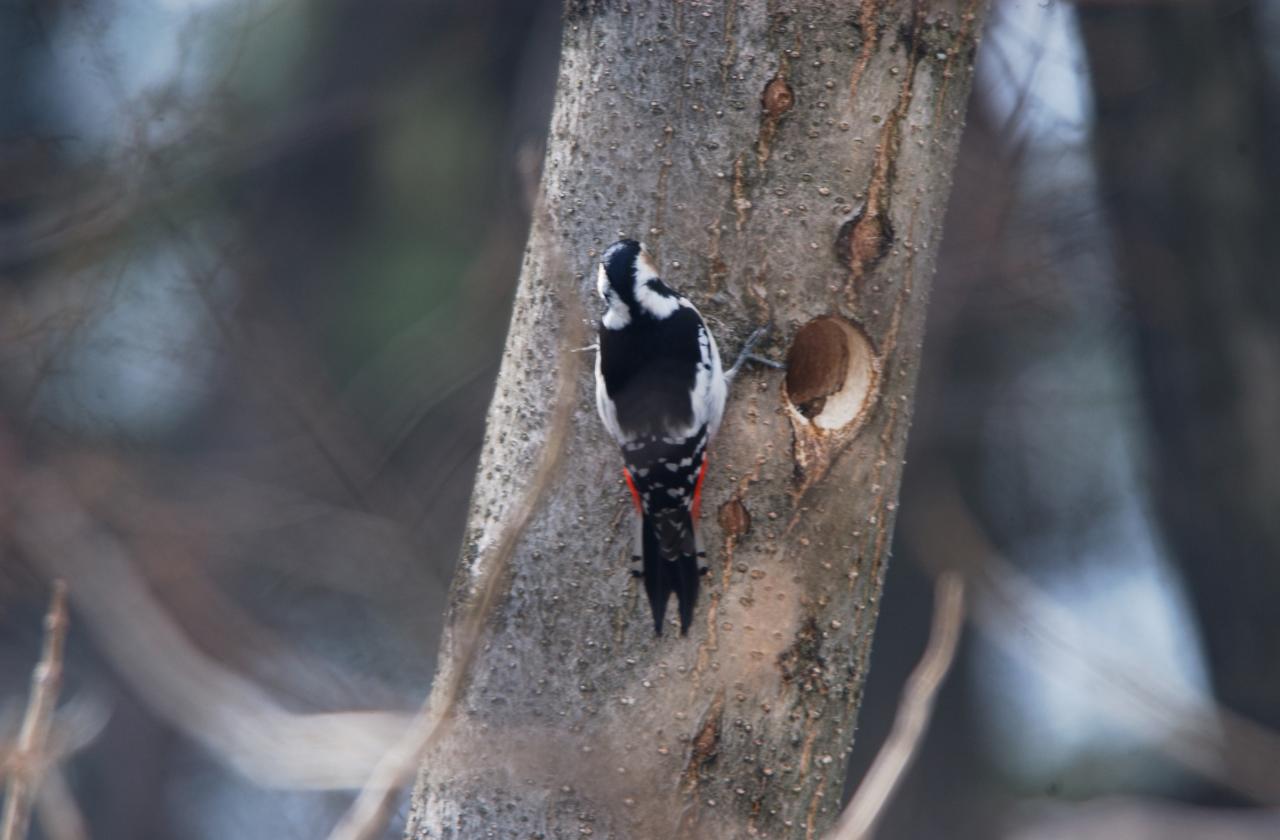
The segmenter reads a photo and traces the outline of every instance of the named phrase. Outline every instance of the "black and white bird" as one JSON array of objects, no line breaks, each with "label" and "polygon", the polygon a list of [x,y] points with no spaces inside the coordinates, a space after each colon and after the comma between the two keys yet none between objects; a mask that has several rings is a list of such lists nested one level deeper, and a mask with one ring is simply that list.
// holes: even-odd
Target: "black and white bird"
[{"label": "black and white bird", "polygon": [[661,631],[670,594],[675,592],[682,636],[687,633],[697,600],[700,577],[708,568],[695,528],[707,458],[707,447],[720,425],[733,372],[723,370],[717,343],[694,304],[662,281],[641,243],[622,239],[604,252],[598,269],[597,288],[607,307],[602,317],[595,372],[597,407],[604,426],[623,450],[624,474],[638,513],[632,573],[643,579],[658,635]]}]

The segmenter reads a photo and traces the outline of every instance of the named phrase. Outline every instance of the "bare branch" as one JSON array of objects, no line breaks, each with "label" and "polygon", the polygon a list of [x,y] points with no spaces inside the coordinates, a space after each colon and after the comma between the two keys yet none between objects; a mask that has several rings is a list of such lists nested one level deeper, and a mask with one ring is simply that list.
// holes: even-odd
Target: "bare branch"
[{"label": "bare branch", "polygon": [[3,819],[0,823],[0,840],[21,840],[26,837],[33,799],[40,786],[47,760],[44,750],[47,743],[62,676],[64,650],[68,624],[65,582],[60,579],[54,581],[50,605],[44,621],[45,633],[41,656],[33,672],[31,692],[16,747],[9,759],[9,775]]},{"label": "bare branch", "polygon": [[1008,822],[1004,836],[1010,840],[1067,840],[1077,838],[1096,840],[1128,840],[1138,837],[1166,840],[1274,840],[1280,827],[1280,815],[1274,809],[1198,806],[1152,797],[1106,796],[1075,803],[1058,800],[1033,801],[1019,808]]},{"label": "bare branch", "polygon": [[382,712],[295,714],[284,709],[259,686],[200,653],[148,590],[147,585],[129,560],[124,545],[93,523],[70,491],[53,475],[44,471],[28,477],[15,497],[20,500],[16,532],[18,545],[53,574],[71,580],[79,611],[112,663],[154,712],[250,779],[265,786],[314,789],[357,788],[382,755],[398,741],[407,722],[406,715]]},{"label": "bare branch", "polygon": [[36,813],[43,833],[50,840],[86,840],[89,836],[84,818],[77,803],[67,785],[64,776],[58,767],[50,767],[43,781],[36,800]]},{"label": "bare branch", "polygon": [[954,660],[964,620],[964,580],[958,572],[948,571],[939,576],[936,588],[935,607],[930,638],[923,657],[907,681],[893,726],[884,744],[834,829],[827,836],[827,840],[860,840],[872,836],[874,829],[923,740],[937,693]]},{"label": "bare branch", "polygon": [[[513,511],[507,526],[490,558],[484,562],[474,589],[476,593],[455,633],[453,667],[439,677],[444,684],[432,693],[394,749],[381,760],[349,810],[333,830],[328,840],[368,840],[383,830],[395,795],[454,722],[453,711],[460,697],[477,650],[483,627],[507,573],[510,559],[526,527],[543,499],[545,490],[556,475],[564,449],[564,442],[576,404],[575,378],[580,368],[571,350],[582,342],[583,319],[570,317],[566,336],[560,341],[559,376],[554,413],[550,419],[542,458],[519,507]],[[553,263],[563,268],[564,260],[558,253]]]},{"label": "bare branch", "polygon": [[[1036,668],[1036,657],[1024,640],[1035,637],[1078,659],[1108,690],[1088,693],[1088,697],[1103,708],[1153,729],[1152,746],[1183,767],[1261,803],[1280,803],[1280,784],[1273,769],[1280,765],[1280,735],[1225,708],[1207,694],[1188,699],[1185,689],[1175,688],[1140,661],[1125,656],[1000,556],[965,505],[958,490],[944,478],[934,481],[933,497],[911,507],[929,521],[906,525],[902,532],[917,543],[921,557],[942,557],[962,566],[976,594],[970,616],[988,639],[1014,657]],[[1228,762],[1227,745],[1235,745]]]}]

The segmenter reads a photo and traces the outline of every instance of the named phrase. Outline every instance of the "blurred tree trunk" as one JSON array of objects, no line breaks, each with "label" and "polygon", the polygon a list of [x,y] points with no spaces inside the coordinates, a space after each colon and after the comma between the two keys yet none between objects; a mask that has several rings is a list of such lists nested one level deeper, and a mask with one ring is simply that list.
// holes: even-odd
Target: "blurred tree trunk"
[{"label": "blurred tree trunk", "polygon": [[[1182,568],[1200,618],[1216,692],[1227,706],[1273,727],[1280,727],[1280,616],[1275,593],[1280,591],[1280,326],[1280,157],[1274,101],[1269,101],[1258,3],[1082,4],[1080,12],[1097,107],[1096,143],[1103,198],[1110,215],[1120,274],[1135,307],[1136,339],[1152,441],[1155,498],[1172,555]],[[1246,759],[1248,749],[1226,751]]]},{"label": "blurred tree trunk", "polygon": [[[451,722],[421,772],[408,832],[415,837],[743,837],[814,837],[835,818],[870,648],[892,526],[921,343],[925,305],[985,4],[807,2],[791,9],[762,3],[580,2],[567,4],[560,75],[542,186],[493,403],[432,703]],[[702,528],[712,567],[689,637],[654,637],[643,594],[627,573],[632,516],[617,453],[595,417],[590,353],[565,353],[590,341],[596,255],[621,234],[647,239],[664,275],[700,305],[729,360],[756,325],[776,324],[768,352],[788,358],[787,374],[749,369],[735,385],[707,480]]]}]

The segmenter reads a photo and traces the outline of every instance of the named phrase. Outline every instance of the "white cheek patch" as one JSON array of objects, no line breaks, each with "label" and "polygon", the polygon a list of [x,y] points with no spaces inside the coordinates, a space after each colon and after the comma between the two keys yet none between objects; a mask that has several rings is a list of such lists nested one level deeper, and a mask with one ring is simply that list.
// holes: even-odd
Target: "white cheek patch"
[{"label": "white cheek patch", "polygon": [[600,297],[608,303],[608,307],[602,319],[602,324],[606,329],[615,330],[623,328],[629,324],[631,320],[627,305],[612,292],[606,270],[603,264],[599,264],[597,274],[597,290]]},{"label": "white cheek patch", "polygon": [[615,330],[620,329],[628,325],[631,320],[627,305],[621,300],[614,298],[611,302],[602,319],[602,324],[606,329]]},{"label": "white cheek patch", "polygon": [[635,293],[636,302],[655,318],[660,320],[668,317],[683,305],[688,305],[680,298],[661,294],[646,284],[637,282]]}]

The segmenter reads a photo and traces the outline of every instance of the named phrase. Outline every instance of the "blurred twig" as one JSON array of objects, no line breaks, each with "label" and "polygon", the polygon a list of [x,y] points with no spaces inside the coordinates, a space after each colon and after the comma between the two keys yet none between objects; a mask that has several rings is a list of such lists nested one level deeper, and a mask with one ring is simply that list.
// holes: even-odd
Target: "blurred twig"
[{"label": "blurred twig", "polygon": [[[77,172],[51,186],[47,210],[17,224],[0,224],[0,269],[11,270],[91,247],[120,235],[140,220],[215,182],[269,165],[336,133],[361,125],[401,92],[391,87],[372,92],[366,87],[336,95],[305,110],[299,109],[275,121],[247,127],[205,159],[183,158],[183,176],[179,179],[155,178],[155,171],[147,165],[132,172],[122,169],[90,173]],[[170,158],[203,146],[181,135],[166,145],[139,144],[139,148]],[[114,75],[107,66],[98,69],[107,79]],[[92,187],[81,186],[81,181],[91,181]]]},{"label": "blurred twig", "polygon": [[[1033,636],[1077,658],[1107,690],[1088,693],[1093,701],[1159,732],[1151,738],[1153,747],[1191,771],[1261,803],[1280,804],[1280,780],[1274,769],[1280,766],[1280,735],[1219,705],[1206,694],[1186,700],[1187,688],[1173,687],[1139,661],[1116,653],[1114,645],[1093,631],[997,554],[955,487],[946,478],[934,478],[929,496],[903,509],[909,519],[900,530],[917,555],[933,563],[961,567],[976,594],[969,614],[991,642],[1035,668],[1037,663],[1025,639]],[[1245,755],[1224,756],[1227,744]],[[1250,745],[1246,751],[1239,751],[1240,744]]]},{"label": "blurred twig", "polygon": [[[565,329],[557,338],[559,350],[558,379],[554,413],[550,417],[541,461],[489,557],[476,561],[475,593],[453,627],[449,654],[441,657],[437,685],[397,745],[380,761],[354,803],[329,835],[329,840],[369,840],[384,829],[395,794],[456,722],[455,707],[461,697],[482,636],[483,626],[505,579],[515,549],[559,467],[564,449],[563,443],[577,405],[575,381],[579,370],[571,349],[580,345],[585,321],[573,313],[564,318]],[[554,254],[546,271],[563,273],[563,255]]]},{"label": "blurred twig", "polygon": [[1132,840],[1136,838],[1157,838],[1165,840],[1272,840],[1280,835],[1280,814],[1271,809],[1194,806],[1159,798],[1115,797],[1107,796],[1080,802],[1065,802],[1058,800],[1033,801],[1019,807],[1009,820],[1003,837],[1007,840]]},{"label": "blurred twig", "polygon": [[32,802],[39,789],[47,762],[45,751],[61,681],[63,657],[68,623],[65,582],[60,579],[54,581],[50,605],[44,621],[45,631],[41,656],[33,672],[31,692],[16,746],[8,758],[5,808],[0,826],[0,840],[23,840],[27,834]]},{"label": "blurred twig", "polygon": [[938,691],[954,660],[964,620],[964,579],[956,571],[946,571],[939,576],[936,587],[935,604],[931,633],[925,653],[907,681],[893,726],[884,744],[836,825],[827,835],[827,840],[861,840],[870,836],[914,757],[924,736]]},{"label": "blurred twig", "polygon": [[358,787],[381,756],[400,737],[408,717],[386,712],[295,714],[283,708],[259,686],[212,660],[194,646],[154,597],[130,561],[123,544],[92,521],[73,494],[49,471],[28,475],[15,495],[19,500],[16,533],[18,545],[54,575],[71,580],[78,608],[114,667],[156,713],[257,784],[273,787],[327,789]]},{"label": "blurred twig", "polygon": [[48,770],[44,778],[36,800],[36,812],[40,828],[48,840],[87,840],[89,834],[79,806],[67,785],[61,769],[53,765]]}]

